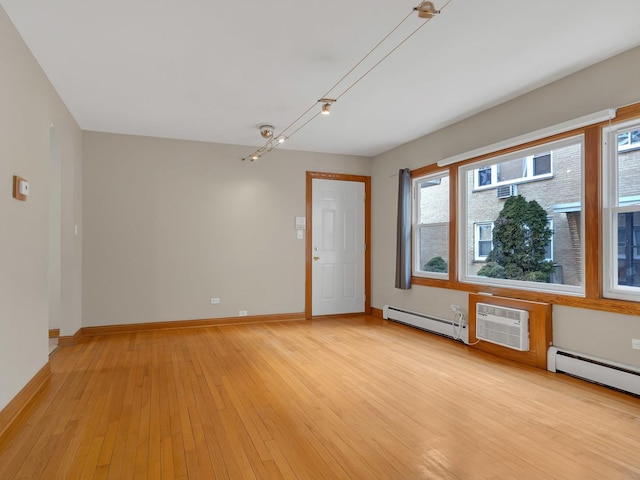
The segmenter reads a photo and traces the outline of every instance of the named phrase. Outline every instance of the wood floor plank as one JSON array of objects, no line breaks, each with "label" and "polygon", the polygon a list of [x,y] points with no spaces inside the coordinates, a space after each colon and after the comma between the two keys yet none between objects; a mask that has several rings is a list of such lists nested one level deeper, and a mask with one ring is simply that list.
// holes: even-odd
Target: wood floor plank
[{"label": "wood floor plank", "polygon": [[93,337],[78,345],[59,348],[51,358],[51,381],[9,438],[0,448],[0,479],[9,480],[28,478],[57,479],[212,479],[243,480],[428,479],[463,480],[640,479],[640,399],[562,375],[514,364],[440,337],[372,317],[351,316],[304,321],[141,332]]}]

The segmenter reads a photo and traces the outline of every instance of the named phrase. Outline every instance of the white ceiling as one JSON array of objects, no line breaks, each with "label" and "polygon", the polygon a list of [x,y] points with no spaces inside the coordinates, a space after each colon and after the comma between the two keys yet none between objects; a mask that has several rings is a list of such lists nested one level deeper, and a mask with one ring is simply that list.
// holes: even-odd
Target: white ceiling
[{"label": "white ceiling", "polygon": [[[640,0],[484,0],[435,0],[441,12],[348,91],[344,90],[425,21],[410,13],[419,0],[228,1],[209,0],[0,0],[3,6],[82,129],[256,146],[264,144],[256,125],[271,122],[277,133],[314,105],[324,95],[340,98],[329,117],[317,116],[280,148],[373,156],[545,84],[640,44]],[[402,26],[336,89],[327,91],[408,14]],[[304,117],[289,133],[310,116]]]}]

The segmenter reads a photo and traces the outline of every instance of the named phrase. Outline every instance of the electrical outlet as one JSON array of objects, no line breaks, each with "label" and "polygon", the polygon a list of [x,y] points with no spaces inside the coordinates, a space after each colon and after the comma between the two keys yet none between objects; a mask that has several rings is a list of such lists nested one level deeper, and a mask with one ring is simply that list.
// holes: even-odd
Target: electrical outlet
[{"label": "electrical outlet", "polygon": [[640,350],[640,339],[638,339],[632,338],[632,348],[635,349]]},{"label": "electrical outlet", "polygon": [[220,298],[215,297],[211,297],[211,302],[212,306],[214,304],[220,304]]},{"label": "electrical outlet", "polygon": [[248,312],[245,310],[240,310],[239,312],[239,316],[247,316]]}]

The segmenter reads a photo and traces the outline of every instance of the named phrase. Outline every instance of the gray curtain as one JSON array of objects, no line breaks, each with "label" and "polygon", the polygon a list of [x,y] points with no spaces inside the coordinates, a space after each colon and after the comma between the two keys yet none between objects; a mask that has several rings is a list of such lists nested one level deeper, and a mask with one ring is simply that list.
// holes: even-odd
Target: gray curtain
[{"label": "gray curtain", "polygon": [[400,169],[399,174],[398,205],[397,230],[396,267],[396,272],[395,287],[402,290],[410,289],[411,285],[411,182],[410,169]]}]

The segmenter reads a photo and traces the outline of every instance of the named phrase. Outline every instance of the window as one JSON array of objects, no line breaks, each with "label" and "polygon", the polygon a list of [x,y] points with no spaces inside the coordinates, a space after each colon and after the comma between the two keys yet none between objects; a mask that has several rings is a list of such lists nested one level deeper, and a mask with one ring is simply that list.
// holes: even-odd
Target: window
[{"label": "window", "polygon": [[[459,204],[461,208],[458,222],[460,259],[458,263],[460,281],[575,295],[584,294],[584,224],[582,208],[583,198],[583,136],[577,136],[465,165],[459,168]],[[518,182],[518,195],[506,198],[496,195],[495,189],[487,188]],[[494,254],[487,258],[494,248],[498,248]]]},{"label": "window", "polygon": [[487,256],[493,248],[492,229],[493,231],[493,222],[475,223],[475,252],[474,259],[477,261],[485,261]]},{"label": "window", "polygon": [[514,158],[490,165],[480,167],[475,170],[475,180],[474,189],[494,188],[498,186],[524,182],[547,179],[552,176],[551,154],[548,152],[543,152],[530,155],[524,157]]},{"label": "window", "polygon": [[622,132],[617,133],[617,139],[618,151],[624,151],[629,150],[640,147],[640,129],[635,129],[637,130],[633,130]]},{"label": "window", "polygon": [[637,179],[640,175],[640,141],[640,122],[636,121],[604,129],[603,151],[603,170],[604,174],[603,203],[604,208],[603,219],[603,292],[606,297],[628,300],[640,301],[640,184]]},{"label": "window", "polygon": [[413,275],[445,279],[449,277],[448,269],[449,261],[449,178],[448,171],[413,179],[414,198],[413,221]]}]

